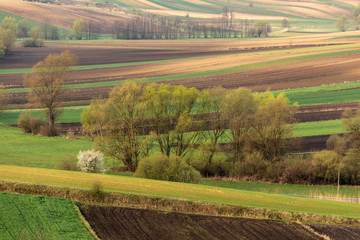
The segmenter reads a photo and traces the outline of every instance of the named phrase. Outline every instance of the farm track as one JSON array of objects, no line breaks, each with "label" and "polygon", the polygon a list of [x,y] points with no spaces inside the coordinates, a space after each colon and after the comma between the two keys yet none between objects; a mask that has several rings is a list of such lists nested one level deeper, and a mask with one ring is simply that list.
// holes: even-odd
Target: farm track
[{"label": "farm track", "polygon": [[314,239],[323,239],[296,223],[287,223],[280,221],[251,219],[207,216],[162,212],[147,210],[113,207],[105,207],[86,205],[80,205],[80,210],[95,232],[101,239],[118,239],[121,235],[121,239],[202,239],[206,240],[213,239],[272,239],[276,240],[295,239],[301,240]]}]

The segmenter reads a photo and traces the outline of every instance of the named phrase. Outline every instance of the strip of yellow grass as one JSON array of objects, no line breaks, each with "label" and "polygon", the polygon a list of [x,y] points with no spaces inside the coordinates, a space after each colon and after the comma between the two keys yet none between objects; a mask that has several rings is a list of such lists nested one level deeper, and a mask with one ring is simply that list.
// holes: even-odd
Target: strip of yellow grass
[{"label": "strip of yellow grass", "polygon": [[313,199],[309,199],[290,197],[279,195],[254,192],[230,189],[197,185],[152,180],[129,177],[105,175],[99,174],[91,174],[76,172],[21,167],[5,166],[0,166],[0,180],[7,181],[13,181],[44,185],[84,189],[90,189],[94,182],[100,181],[106,191],[118,192],[132,194],[159,197],[181,199],[219,204],[225,204],[239,206],[270,209],[275,210],[310,213],[320,215],[330,215],[360,219],[360,204]]}]

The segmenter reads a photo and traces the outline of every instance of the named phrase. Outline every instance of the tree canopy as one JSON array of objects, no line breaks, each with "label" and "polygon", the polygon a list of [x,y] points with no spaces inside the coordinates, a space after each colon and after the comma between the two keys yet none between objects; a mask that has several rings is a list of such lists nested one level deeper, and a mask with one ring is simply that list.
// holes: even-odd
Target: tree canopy
[{"label": "tree canopy", "polygon": [[52,128],[61,113],[61,97],[64,92],[64,79],[65,75],[77,61],[76,55],[72,54],[67,50],[59,54],[49,54],[44,61],[41,61],[34,65],[31,73],[25,75],[24,80],[24,85],[29,88],[30,88],[29,97],[30,102],[37,106],[46,108],[46,114],[49,123],[49,127]]}]

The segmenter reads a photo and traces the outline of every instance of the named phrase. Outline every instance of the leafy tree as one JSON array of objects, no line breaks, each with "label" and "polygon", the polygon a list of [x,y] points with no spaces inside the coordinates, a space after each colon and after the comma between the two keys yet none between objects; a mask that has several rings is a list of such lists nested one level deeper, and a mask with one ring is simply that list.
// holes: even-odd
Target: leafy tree
[{"label": "leafy tree", "polygon": [[43,44],[44,35],[42,30],[40,26],[36,26],[30,30],[29,35],[31,38],[31,40],[30,41],[26,41],[24,45],[27,46],[33,47],[42,46]]},{"label": "leafy tree", "polygon": [[227,121],[224,117],[222,109],[224,99],[225,91],[222,87],[215,87],[203,91],[200,97],[200,104],[201,108],[205,115],[204,118],[204,125],[203,123],[205,137],[204,138],[208,140],[202,143],[198,150],[200,150],[197,159],[204,159],[204,164],[202,168],[209,168],[212,163],[215,153],[219,151],[219,142],[222,137],[225,136]]},{"label": "leafy tree", "polygon": [[287,18],[283,18],[282,23],[282,27],[283,29],[288,28],[290,28],[290,24]]},{"label": "leafy tree", "polygon": [[5,29],[1,27],[0,28],[0,55],[5,55],[9,53],[14,46],[16,39],[16,37],[13,31],[9,29]]},{"label": "leafy tree", "polygon": [[225,119],[228,119],[228,127],[231,133],[229,137],[233,146],[234,157],[233,159],[234,163],[242,159],[243,157],[243,153],[246,143],[246,137],[248,133],[253,116],[257,110],[258,107],[257,100],[254,95],[250,90],[243,88],[239,88],[231,92],[227,92],[222,103],[222,107]]},{"label": "leafy tree", "polygon": [[150,122],[152,127],[151,137],[158,143],[161,152],[167,156],[173,153],[178,156],[183,157],[189,153],[198,142],[199,138],[200,122],[198,119],[194,119],[191,114],[195,107],[200,92],[194,88],[187,88],[181,85],[178,86],[165,84],[158,84],[154,83],[149,85],[145,88],[143,97],[146,107],[146,115]]},{"label": "leafy tree", "polygon": [[6,16],[1,22],[0,27],[2,27],[2,28],[11,30],[14,34],[17,32],[17,25],[16,20],[15,18]]},{"label": "leafy tree", "polygon": [[[110,96],[106,103],[102,102],[93,102],[90,107],[82,115],[82,119],[83,127],[88,131],[92,132],[97,146],[106,155],[122,162],[127,167],[129,171],[135,171],[141,158],[147,156],[151,147],[147,137],[138,137],[144,135],[145,127],[144,129],[145,121],[144,116],[145,106],[140,100],[142,95],[143,85],[132,82],[128,82],[116,87],[111,91]],[[97,114],[99,111],[96,106],[100,106],[103,114],[99,116]]]},{"label": "leafy tree", "polygon": [[348,17],[345,15],[341,15],[343,16],[339,17],[336,23],[336,27],[337,27],[339,31],[345,32],[348,29],[349,25]]},{"label": "leafy tree", "polygon": [[255,22],[254,25],[255,30],[257,38],[258,37],[267,37],[271,31],[271,26],[267,23],[264,21],[259,20]]},{"label": "leafy tree", "polygon": [[6,109],[9,102],[9,95],[4,91],[5,87],[2,85],[0,85],[0,112],[5,109]]},{"label": "leafy tree", "polygon": [[73,35],[75,39],[80,40],[81,40],[87,37],[88,29],[88,22],[82,19],[78,19],[74,21],[73,26]]},{"label": "leafy tree", "polygon": [[23,38],[28,36],[28,33],[30,29],[30,25],[28,21],[29,20],[23,19],[22,19],[18,22],[17,35],[18,37]]},{"label": "leafy tree", "polygon": [[24,85],[30,89],[29,96],[29,100],[35,105],[46,108],[46,113],[50,130],[54,127],[55,122],[59,117],[62,111],[60,106],[61,104],[61,97],[64,92],[64,77],[65,75],[77,61],[76,55],[72,54],[67,50],[59,54],[49,54],[44,61],[41,61],[34,65],[31,73],[25,75],[24,80]]},{"label": "leafy tree", "polygon": [[48,38],[51,40],[56,40],[60,39],[58,28],[55,26],[50,26],[49,31]]},{"label": "leafy tree", "polygon": [[254,115],[250,125],[251,126],[248,137],[252,149],[260,152],[267,160],[274,161],[278,161],[285,152],[286,147],[286,143],[285,139],[292,137],[292,131],[291,124],[295,123],[294,113],[295,115],[296,105],[291,106],[287,97],[282,93],[276,97],[269,91],[268,91],[259,95],[259,107]]},{"label": "leafy tree", "polygon": [[103,136],[105,132],[105,127],[108,120],[108,116],[106,113],[107,108],[106,101],[102,99],[98,99],[96,100],[92,100],[91,104],[90,105],[86,110],[82,112],[81,117],[81,121],[83,128],[83,132],[91,137],[93,141],[97,136]]}]

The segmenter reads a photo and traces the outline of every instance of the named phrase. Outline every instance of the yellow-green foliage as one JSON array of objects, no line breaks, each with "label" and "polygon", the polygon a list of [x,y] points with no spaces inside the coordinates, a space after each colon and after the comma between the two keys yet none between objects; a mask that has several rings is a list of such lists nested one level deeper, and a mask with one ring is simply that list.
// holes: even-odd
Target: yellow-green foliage
[{"label": "yellow-green foliage", "polygon": [[177,156],[172,156],[168,157],[161,153],[157,153],[150,157],[143,159],[140,163],[135,173],[135,176],[147,178],[160,180],[180,182],[193,183],[198,183],[201,177],[200,173],[187,164],[185,160]]}]

